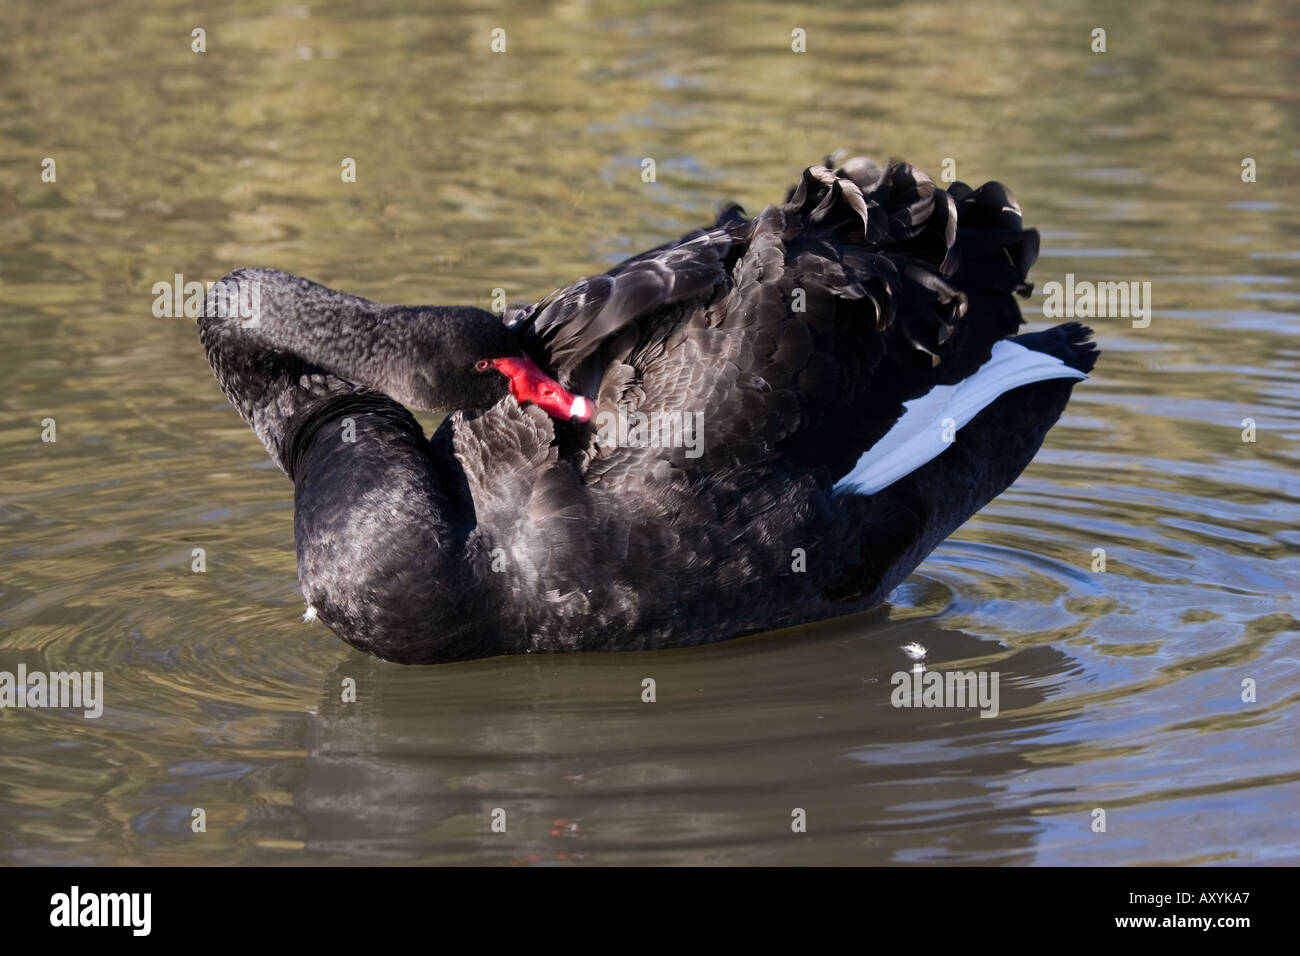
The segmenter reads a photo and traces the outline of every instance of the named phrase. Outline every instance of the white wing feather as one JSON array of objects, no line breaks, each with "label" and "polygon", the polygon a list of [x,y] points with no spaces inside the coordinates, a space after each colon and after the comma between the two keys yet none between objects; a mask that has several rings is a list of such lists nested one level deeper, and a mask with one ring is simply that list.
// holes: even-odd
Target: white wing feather
[{"label": "white wing feather", "polygon": [[[1087,375],[1067,365],[1059,358],[1007,341],[999,341],[993,347],[990,359],[968,378],[955,385],[937,386],[923,396],[905,403],[905,410],[891,430],[862,455],[850,473],[844,476],[835,486],[836,493],[874,494],[942,454],[949,444],[943,437],[948,429],[960,429],[1003,393],[1026,384],[1057,378],[1086,379]],[[955,424],[945,427],[945,419],[952,419]]]}]

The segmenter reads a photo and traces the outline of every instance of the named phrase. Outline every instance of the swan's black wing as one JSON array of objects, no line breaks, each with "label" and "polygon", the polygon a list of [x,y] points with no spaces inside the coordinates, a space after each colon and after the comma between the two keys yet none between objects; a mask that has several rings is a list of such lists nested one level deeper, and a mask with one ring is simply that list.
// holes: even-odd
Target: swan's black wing
[{"label": "swan's black wing", "polygon": [[730,270],[744,246],[727,228],[748,225],[736,205],[720,211],[715,227],[695,230],[685,236],[628,259],[607,272],[588,277],[534,304],[511,306],[503,319],[523,336],[531,352],[546,359],[555,377],[569,389],[595,397],[609,357],[609,345],[623,333],[637,330],[639,322],[659,310],[706,301],[725,285]]},{"label": "swan's black wing", "polygon": [[[901,415],[903,402],[967,376],[988,359],[993,343],[1014,333],[1022,320],[1011,293],[1026,290],[1025,274],[1037,255],[1037,232],[1023,229],[1015,199],[996,182],[973,191],[961,184],[946,192],[908,164],[879,165],[857,157],[835,169],[811,166],[784,201],[748,221],[729,209],[719,224],[629,260],[510,317],[528,347],[565,383],[595,400],[596,417],[581,456],[586,482],[691,479],[784,460],[797,468],[825,468],[833,481],[846,473]],[[693,447],[678,434],[663,435],[685,421],[703,429]],[[635,413],[660,416],[638,434]],[[968,296],[979,296],[982,307],[968,315]],[[628,447],[648,437],[651,447]]]}]

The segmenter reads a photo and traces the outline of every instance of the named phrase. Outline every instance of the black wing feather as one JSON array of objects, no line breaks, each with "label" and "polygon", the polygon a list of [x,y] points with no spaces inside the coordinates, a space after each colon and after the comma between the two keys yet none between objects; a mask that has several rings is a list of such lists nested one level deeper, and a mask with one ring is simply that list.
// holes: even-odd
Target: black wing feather
[{"label": "black wing feather", "polygon": [[[1027,293],[1025,275],[1037,256],[1038,234],[1023,228],[1015,198],[997,182],[973,190],[959,182],[947,191],[905,162],[881,166],[863,157],[807,168],[785,200],[747,221],[737,206],[723,209],[717,224],[650,251],[510,315],[529,349],[567,385],[594,399],[598,425],[601,413],[701,413],[705,446],[697,458],[682,448],[608,447],[593,429],[577,452],[586,483],[675,477],[691,482],[785,459],[795,469],[825,469],[829,480],[840,478],[897,419],[905,401],[970,374],[989,357],[993,343],[1015,333],[1022,320],[1011,292]],[[968,319],[970,297],[980,298],[980,308]]]}]

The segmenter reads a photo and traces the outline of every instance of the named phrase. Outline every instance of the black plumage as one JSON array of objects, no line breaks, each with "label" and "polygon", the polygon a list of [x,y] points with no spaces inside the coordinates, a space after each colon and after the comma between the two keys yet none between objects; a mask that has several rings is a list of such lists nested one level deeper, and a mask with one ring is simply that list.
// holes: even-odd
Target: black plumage
[{"label": "black plumage", "polygon": [[[474,309],[377,305],[273,270],[239,270],[222,281],[255,284],[260,308],[252,321],[223,318],[211,307],[200,320],[201,339],[224,390],[294,482],[300,579],[307,604],[347,642],[389,660],[423,664],[510,652],[650,648],[697,644],[863,610],[882,600],[942,539],[1019,476],[1064,408],[1075,378],[1057,378],[1013,388],[981,410],[942,454],[873,494],[834,487],[903,415],[904,403],[971,377],[1022,324],[1014,293],[1026,294],[1039,240],[1001,184],[943,189],[907,164],[852,159],[808,168],[784,201],[750,219],[732,205],[714,223],[532,304],[511,306],[503,319]],[[504,378],[482,365],[505,356],[526,356],[592,407],[591,421],[571,421],[515,400]],[[634,414],[700,417],[699,444],[610,442],[601,422]],[[1097,358],[1086,329],[1073,324],[1012,340],[1086,373]],[[403,405],[450,413],[430,441]]]}]

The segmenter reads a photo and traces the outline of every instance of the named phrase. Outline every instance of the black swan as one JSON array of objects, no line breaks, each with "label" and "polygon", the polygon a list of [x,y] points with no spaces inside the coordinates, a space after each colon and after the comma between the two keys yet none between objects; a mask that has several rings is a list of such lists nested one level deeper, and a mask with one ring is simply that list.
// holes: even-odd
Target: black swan
[{"label": "black swan", "polygon": [[[715,222],[530,305],[510,305],[501,317],[472,307],[385,306],[270,269],[237,269],[210,289],[199,321],[201,341],[224,392],[295,485],[295,544],[308,618],[319,617],[349,644],[392,662],[433,663],[511,653],[664,648],[705,643],[867,610],[885,598],[941,541],[1018,477],[1098,356],[1089,329],[1074,323],[1016,336],[1022,320],[1013,292],[1026,296],[1039,242],[1009,190],[997,183],[943,189],[908,164],[852,159],[808,168],[784,201],[750,220],[732,205]],[[447,413],[430,439],[406,407]]]}]

